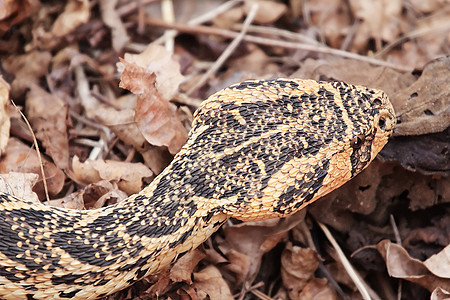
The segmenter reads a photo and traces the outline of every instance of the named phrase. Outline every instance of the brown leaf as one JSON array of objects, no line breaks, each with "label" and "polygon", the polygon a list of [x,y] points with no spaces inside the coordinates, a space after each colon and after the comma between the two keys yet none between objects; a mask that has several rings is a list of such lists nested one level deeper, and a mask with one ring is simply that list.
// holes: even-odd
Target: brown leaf
[{"label": "brown leaf", "polygon": [[107,126],[122,140],[127,144],[135,148],[143,157],[145,162],[155,174],[159,174],[170,162],[172,160],[172,156],[164,149],[148,144],[145,139],[134,120],[134,109],[126,108],[120,110],[104,105],[100,105],[95,111],[94,117],[102,123]]},{"label": "brown leaf", "polygon": [[209,298],[210,299],[223,299],[225,300],[230,299],[230,300],[234,299],[229,288],[227,284],[223,279],[221,274],[217,268],[213,266],[209,266],[199,272],[194,273],[194,286],[198,291],[198,293],[201,299]]},{"label": "brown leaf", "polygon": [[145,186],[144,182],[148,181],[154,174],[142,163],[132,163],[108,160],[88,160],[81,164],[76,156],[73,159],[72,166],[73,172],[71,173],[72,177],[76,182],[85,184],[98,182],[101,179],[118,183],[119,188],[129,194],[137,193]]},{"label": "brown leaf", "polygon": [[46,152],[53,160],[58,167],[64,170],[68,168],[69,154],[69,150],[66,120],[67,120],[68,108],[66,104],[60,99],[45,91],[38,86],[33,84],[30,91],[27,94],[27,98],[26,113],[31,124],[36,134],[36,136],[42,143],[45,148]]},{"label": "brown leaf", "polygon": [[[5,153],[0,162],[0,172],[3,173],[13,172],[30,173],[36,173],[39,177],[38,182],[33,189],[42,199],[44,195],[44,191],[41,174],[40,166],[36,151],[14,138],[10,138],[6,148]],[[64,185],[65,177],[64,173],[52,163],[47,161],[42,157],[44,166],[43,166],[49,192],[51,195],[55,195],[59,193]]]},{"label": "brown leaf", "polygon": [[255,23],[265,24],[274,22],[280,18],[287,10],[287,8],[285,4],[278,2],[267,0],[252,0],[244,2],[244,9],[246,15],[250,12],[251,8],[256,3],[259,7],[254,20]]},{"label": "brown leaf", "polygon": [[405,279],[419,284],[427,289],[431,292],[437,288],[441,288],[445,290],[450,290],[450,269],[449,258],[450,246],[448,246],[443,250],[423,263],[420,261],[409,256],[405,249],[399,245],[393,243],[388,240],[384,240],[377,244],[377,248],[378,250],[385,260],[389,275],[393,277]]},{"label": "brown leaf", "polygon": [[143,68],[135,64],[128,63],[127,61],[121,60],[125,67],[121,77],[120,87],[128,89],[138,95],[135,115],[135,119],[141,132],[149,143],[158,146],[167,146],[170,153],[175,154],[180,150],[187,138],[187,134],[186,130],[178,118],[176,112],[176,107],[172,104],[162,99],[158,91],[155,87],[155,83],[156,77],[154,73],[149,73]]},{"label": "brown leaf", "polygon": [[192,279],[191,281],[192,274],[195,268],[200,261],[205,258],[206,254],[196,248],[195,250],[189,252],[176,261],[176,262],[170,270],[169,277],[172,281],[177,282],[185,282],[192,285]]},{"label": "brown leaf", "polygon": [[288,243],[281,256],[281,274],[284,285],[289,292],[290,299],[299,299],[300,293],[311,279],[312,279],[320,261],[319,255],[312,249],[308,248],[302,248],[298,246],[294,246],[290,243]]},{"label": "brown leaf", "polygon": [[19,23],[29,16],[32,12],[36,11],[39,6],[39,1],[35,0],[6,0],[0,2],[0,35],[2,35],[9,30],[13,26]]},{"label": "brown leaf", "polygon": [[124,46],[128,43],[130,39],[128,35],[125,27],[122,21],[115,8],[117,4],[118,0],[100,0],[100,6],[101,14],[103,22],[109,27],[111,28],[112,42],[113,47],[116,52],[120,52]]},{"label": "brown leaf", "polygon": [[447,291],[441,288],[436,288],[432,293],[430,300],[449,300],[450,298],[450,291]]},{"label": "brown leaf", "polygon": [[39,201],[38,196],[32,190],[38,179],[38,175],[33,173],[24,173],[10,172],[7,174],[0,174],[0,191],[13,195],[19,198],[38,203]]},{"label": "brown leaf", "polygon": [[309,281],[299,294],[298,298],[291,298],[291,299],[314,300],[333,300],[338,299],[335,291],[328,285],[328,281],[323,278],[314,278]]},{"label": "brown leaf", "polygon": [[10,87],[9,85],[0,74],[0,157],[5,150],[7,143],[8,143],[10,127],[11,125],[9,113],[9,93]]},{"label": "brown leaf", "polygon": [[349,3],[354,16],[360,19],[361,23],[358,27],[353,44],[356,51],[366,48],[368,40],[371,38],[375,39],[378,46],[381,46],[381,41],[391,41],[401,33],[402,11],[402,0],[392,0],[387,2],[377,1],[363,1],[351,0]]},{"label": "brown leaf", "polygon": [[52,35],[56,37],[60,37],[68,34],[74,30],[79,26],[89,21],[90,15],[90,6],[88,0],[69,0],[66,5],[63,13],[59,15],[53,24],[51,31]]},{"label": "brown leaf", "polygon": [[11,84],[11,98],[20,98],[33,82],[38,84],[40,79],[47,74],[49,65],[52,57],[50,52],[46,51],[39,51],[35,50],[21,55],[13,55],[2,61],[2,65],[8,73],[13,74],[15,77]]},{"label": "brown leaf", "polygon": [[272,249],[286,236],[287,232],[304,219],[305,210],[294,215],[281,220],[275,219],[264,221],[244,223],[224,228],[225,238],[225,242],[221,244],[220,249],[229,259],[230,264],[225,267],[236,274],[237,283],[243,281],[244,285],[249,285],[252,283],[259,271],[262,257],[266,253]]},{"label": "brown leaf", "polygon": [[[132,54],[126,53],[121,61],[122,64],[126,61],[130,64],[144,68],[145,72],[139,71],[139,75],[150,74],[154,73],[156,76],[156,87],[163,100],[168,101],[173,98],[178,91],[180,83],[183,81],[183,77],[180,72],[180,65],[178,61],[174,59],[172,54],[163,47],[155,44],[149,44],[143,52],[139,54]],[[118,64],[120,70],[127,67],[122,65]],[[130,88],[126,88],[136,94],[140,93],[136,91],[132,91]],[[126,84],[131,87],[131,82]],[[134,78],[134,80],[139,80],[139,78]],[[134,69],[129,70],[134,72]],[[135,90],[138,87],[134,87]]]},{"label": "brown leaf", "polygon": [[424,67],[422,74],[417,80],[409,86],[399,91],[391,97],[397,117],[399,121],[396,127],[396,135],[421,135],[431,133],[441,132],[450,126],[450,107],[449,103],[450,95],[450,56],[437,59],[432,61]]}]

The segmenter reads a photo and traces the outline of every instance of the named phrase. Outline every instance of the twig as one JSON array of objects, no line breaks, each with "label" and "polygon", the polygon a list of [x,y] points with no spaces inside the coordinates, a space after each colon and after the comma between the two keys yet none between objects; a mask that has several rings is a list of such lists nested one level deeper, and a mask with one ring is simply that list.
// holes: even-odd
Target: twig
[{"label": "twig", "polygon": [[[191,20],[186,23],[192,26],[198,25],[213,19],[214,18],[218,15],[225,12],[233,7],[239,3],[243,1],[241,0],[233,0],[224,3],[216,8],[210,11]],[[153,41],[152,44],[161,44],[165,42],[168,37],[169,36],[163,35],[162,36]]]},{"label": "twig", "polygon": [[350,263],[337,242],[334,238],[331,233],[325,225],[317,221],[318,224],[324,233],[325,235],[336,251],[340,259],[342,264],[346,270],[348,274],[355,284],[362,296],[366,300],[371,300],[370,294],[367,290],[365,285],[357,272]]},{"label": "twig", "polygon": [[32,128],[28,120],[22,112],[16,105],[12,99],[10,100],[12,104],[20,114],[24,120],[32,136],[34,145],[35,145],[38,159],[39,160],[40,168],[41,173],[43,182],[44,190],[47,202],[48,201],[50,201],[46,179],[45,172],[44,174],[43,162],[37,140]]},{"label": "twig", "polygon": [[424,28],[412,31],[396,39],[389,43],[379,51],[374,54],[374,57],[378,58],[383,56],[385,55],[391,50],[400,44],[401,44],[411,39],[428,34],[435,31],[436,33],[440,32],[449,31],[450,29],[450,23],[449,23],[445,26],[443,26],[440,22],[438,26]]},{"label": "twig", "polygon": [[390,215],[390,222],[393,229],[396,241],[397,244],[400,245],[402,244],[402,242],[400,234],[397,226],[393,215],[391,213]]},{"label": "twig", "polygon": [[[174,23],[175,20],[173,4],[172,0],[162,0],[161,5],[161,9],[163,17],[164,20],[168,23]],[[165,48],[168,52],[173,53],[174,51],[175,39],[174,41],[176,34],[176,30],[166,30],[164,34],[165,40]]]},{"label": "twig", "polygon": [[[303,34],[282,29],[273,27],[256,25],[250,25],[248,29],[248,33],[255,33],[274,36],[278,37],[282,37],[290,40],[310,44],[319,45],[320,43],[316,40],[308,36]],[[242,30],[242,24],[237,24],[231,27],[234,30]]]},{"label": "twig", "polygon": [[[279,47],[290,49],[297,49],[319,53],[334,55],[342,57],[361,61],[398,70],[407,72],[411,71],[411,68],[370,57],[365,56],[345,51],[324,46],[277,40],[276,39],[260,37],[251,35],[246,35],[242,38],[245,41],[268,46]],[[230,38],[235,38],[240,34],[230,30],[222,29],[209,26],[180,24],[174,23],[175,24],[170,24],[160,21],[152,19],[146,19],[146,24],[166,28],[172,28],[178,31],[195,34],[210,34]]]},{"label": "twig", "polygon": [[[402,245],[402,242],[400,234],[396,223],[393,215],[391,213],[390,215],[390,222],[393,229],[396,241],[396,242],[398,245]],[[404,282],[400,279],[399,278],[398,284],[397,295],[397,299],[399,300],[401,299],[402,291],[402,282]]]},{"label": "twig", "polygon": [[215,62],[201,78],[187,91],[187,95],[190,95],[200,87],[204,85],[204,84],[211,76],[213,74],[219,69],[232,53],[243,39],[247,31],[249,26],[253,20],[259,7],[259,4],[253,4],[250,11],[247,16],[243,24],[243,27],[240,33],[235,38],[228,46],[225,50]]},{"label": "twig", "polygon": [[233,0],[225,2],[221,5],[220,5],[212,10],[207,12],[206,13],[188,21],[189,26],[190,25],[196,25],[204,23],[213,19],[217,16],[229,10],[238,4],[244,1],[242,0]]}]

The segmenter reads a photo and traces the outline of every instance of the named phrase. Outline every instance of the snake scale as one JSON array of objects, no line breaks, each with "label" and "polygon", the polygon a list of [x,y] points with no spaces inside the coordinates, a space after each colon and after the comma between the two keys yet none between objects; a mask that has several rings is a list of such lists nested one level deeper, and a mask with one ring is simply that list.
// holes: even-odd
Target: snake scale
[{"label": "snake scale", "polygon": [[295,79],[279,79],[273,80],[247,81],[233,85],[210,96],[196,111],[188,140],[167,168],[140,192],[117,204],[99,209],[81,211],[51,207],[22,200],[5,193],[0,193],[0,299],[91,299],[103,297],[128,286],[147,275],[156,273],[171,263],[178,257],[202,243],[230,217],[245,221],[284,217],[297,211],[345,183],[366,167],[387,142],[395,127],[395,117],[393,108],[386,95],[381,91],[339,82],[323,82]]}]

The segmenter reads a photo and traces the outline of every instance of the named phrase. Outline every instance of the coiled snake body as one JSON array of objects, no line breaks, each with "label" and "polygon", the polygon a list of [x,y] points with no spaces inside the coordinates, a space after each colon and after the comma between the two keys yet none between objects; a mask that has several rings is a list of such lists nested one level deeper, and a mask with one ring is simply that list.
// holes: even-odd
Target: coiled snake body
[{"label": "coiled snake body", "polygon": [[368,165],[386,143],[395,125],[394,111],[386,95],[380,91],[338,82],[329,83],[294,79],[280,79],[263,81],[248,81],[231,86],[209,97],[196,112],[188,140],[169,166],[148,186],[140,192],[115,205],[95,210],[81,211],[51,207],[20,200],[8,194],[0,193],[0,299],[53,299],[66,298],[91,299],[104,296],[124,288],[147,275],[154,273],[171,263],[177,256],[196,247],[210,236],[226,220],[231,217],[245,221],[284,217],[297,211],[345,183]]}]

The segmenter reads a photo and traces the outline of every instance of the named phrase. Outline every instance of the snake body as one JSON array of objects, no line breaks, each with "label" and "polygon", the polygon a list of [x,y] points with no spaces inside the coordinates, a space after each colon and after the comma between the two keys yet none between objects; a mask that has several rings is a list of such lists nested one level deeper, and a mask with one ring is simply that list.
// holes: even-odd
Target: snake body
[{"label": "snake body", "polygon": [[284,217],[297,211],[345,183],[366,167],[386,143],[395,125],[394,111],[386,95],[381,91],[339,82],[323,82],[295,79],[279,79],[275,80],[247,81],[233,85],[209,97],[196,111],[188,140],[167,168],[140,192],[115,205],[99,209],[82,211],[58,208],[29,202],[4,193],[0,194],[0,299],[92,299],[105,296],[128,286],[147,275],[155,273],[204,241],[225,221],[231,217],[245,221]]}]

